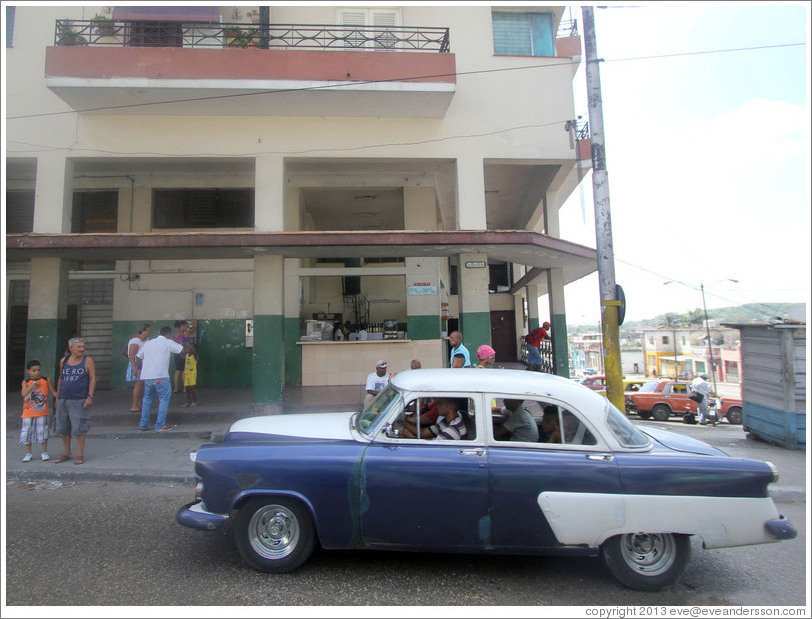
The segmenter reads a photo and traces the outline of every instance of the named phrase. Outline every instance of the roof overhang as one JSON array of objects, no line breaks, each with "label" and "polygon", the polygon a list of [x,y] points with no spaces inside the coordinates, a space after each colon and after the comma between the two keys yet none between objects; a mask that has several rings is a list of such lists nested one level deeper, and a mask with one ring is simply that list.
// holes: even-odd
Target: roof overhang
[{"label": "roof overhang", "polygon": [[[540,269],[539,274],[550,268],[561,268],[565,285],[597,271],[597,253],[594,249],[531,231],[500,230],[492,231],[353,231],[259,232],[255,231],[52,234],[6,234],[7,260],[20,261],[38,257],[57,257],[70,260],[161,260],[242,259],[265,255],[279,255],[286,258],[355,257],[446,257],[464,254],[485,253],[490,260],[521,264]],[[546,278],[539,277],[540,288],[546,288]]]}]

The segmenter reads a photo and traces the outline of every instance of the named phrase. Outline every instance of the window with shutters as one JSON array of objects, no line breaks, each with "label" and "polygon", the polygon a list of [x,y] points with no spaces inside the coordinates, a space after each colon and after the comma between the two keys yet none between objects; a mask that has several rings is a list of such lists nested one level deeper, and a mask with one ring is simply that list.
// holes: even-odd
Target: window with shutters
[{"label": "window with shutters", "polygon": [[555,56],[553,17],[551,13],[493,11],[492,16],[494,43],[494,53],[500,55],[533,56]]},{"label": "window with shutters", "polygon": [[187,189],[157,190],[153,190],[153,228],[160,229],[185,228],[230,228],[254,226],[254,195],[252,189]]},{"label": "window with shutters", "polygon": [[[352,9],[339,9],[338,21],[344,28],[345,47],[369,50],[370,49],[393,49],[398,47],[396,36],[386,28],[401,26],[400,13],[397,9],[373,8],[354,8]],[[359,27],[354,30],[353,26]]]},{"label": "window with shutters", "polygon": [[9,234],[16,234],[29,233],[33,231],[34,206],[35,195],[34,191],[6,191],[6,232]]},{"label": "window with shutters", "polygon": [[118,191],[78,191],[73,194],[72,216],[71,233],[108,232],[117,232]]}]

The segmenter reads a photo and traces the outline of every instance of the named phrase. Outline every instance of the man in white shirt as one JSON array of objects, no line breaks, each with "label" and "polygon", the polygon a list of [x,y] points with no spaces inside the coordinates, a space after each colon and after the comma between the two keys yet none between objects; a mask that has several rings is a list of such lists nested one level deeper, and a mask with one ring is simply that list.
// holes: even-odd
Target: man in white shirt
[{"label": "man in white shirt", "polygon": [[159,401],[157,419],[154,430],[160,432],[172,430],[171,426],[166,426],[166,420],[172,389],[168,370],[170,355],[183,352],[183,346],[170,338],[172,331],[171,327],[165,326],[161,328],[159,336],[144,343],[142,349],[137,353],[136,357],[142,360],[142,365],[140,377],[144,382],[144,392],[139,429],[143,432],[148,430],[151,406],[157,392]]},{"label": "man in white shirt", "polygon": [[365,386],[366,392],[363,408],[366,409],[377,394],[388,384],[390,377],[387,373],[388,365],[385,360],[379,360],[376,364],[376,371],[368,375]]},{"label": "man in white shirt", "polygon": [[706,374],[702,374],[693,379],[691,385],[691,389],[703,395],[702,401],[698,403],[699,414],[699,420],[700,424],[705,425],[707,424],[708,411],[708,397],[713,394],[711,387],[707,381],[708,376]]}]

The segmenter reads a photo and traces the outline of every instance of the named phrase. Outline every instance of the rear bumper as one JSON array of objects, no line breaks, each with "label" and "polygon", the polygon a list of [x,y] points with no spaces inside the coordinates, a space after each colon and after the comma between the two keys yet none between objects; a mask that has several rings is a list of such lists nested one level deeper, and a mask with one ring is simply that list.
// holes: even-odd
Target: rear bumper
[{"label": "rear bumper", "polygon": [[228,514],[219,514],[206,511],[202,506],[202,501],[194,501],[179,509],[176,515],[176,521],[181,525],[192,528],[209,531],[214,531],[219,529],[228,519]]},{"label": "rear bumper", "polygon": [[766,533],[773,539],[778,540],[785,540],[797,538],[797,531],[789,520],[782,516],[778,516],[780,518],[766,521],[764,525]]}]

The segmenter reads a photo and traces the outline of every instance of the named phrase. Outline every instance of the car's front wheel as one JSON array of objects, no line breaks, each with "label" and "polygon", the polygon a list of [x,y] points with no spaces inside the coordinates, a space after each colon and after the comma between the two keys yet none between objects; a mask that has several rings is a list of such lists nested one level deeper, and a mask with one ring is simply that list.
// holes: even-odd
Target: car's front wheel
[{"label": "car's front wheel", "polygon": [[601,556],[611,575],[623,584],[633,589],[645,591],[658,591],[674,583],[682,573],[686,566],[690,557],[690,539],[688,535],[667,533],[651,534],[634,533],[615,536],[605,541],[601,548]]},{"label": "car's front wheel", "polygon": [[743,419],[742,416],[742,409],[739,407],[731,407],[726,414],[726,417],[729,423],[737,425],[742,424]]},{"label": "car's front wheel", "polygon": [[235,539],[238,550],[247,563],[259,571],[271,573],[282,573],[292,571],[303,563],[311,554],[315,545],[315,531],[312,518],[306,507],[296,500],[282,497],[264,497],[250,499],[240,508],[235,525]]},{"label": "car's front wheel", "polygon": [[662,404],[658,404],[652,408],[651,412],[654,419],[659,422],[668,421],[671,411],[668,406]]}]

